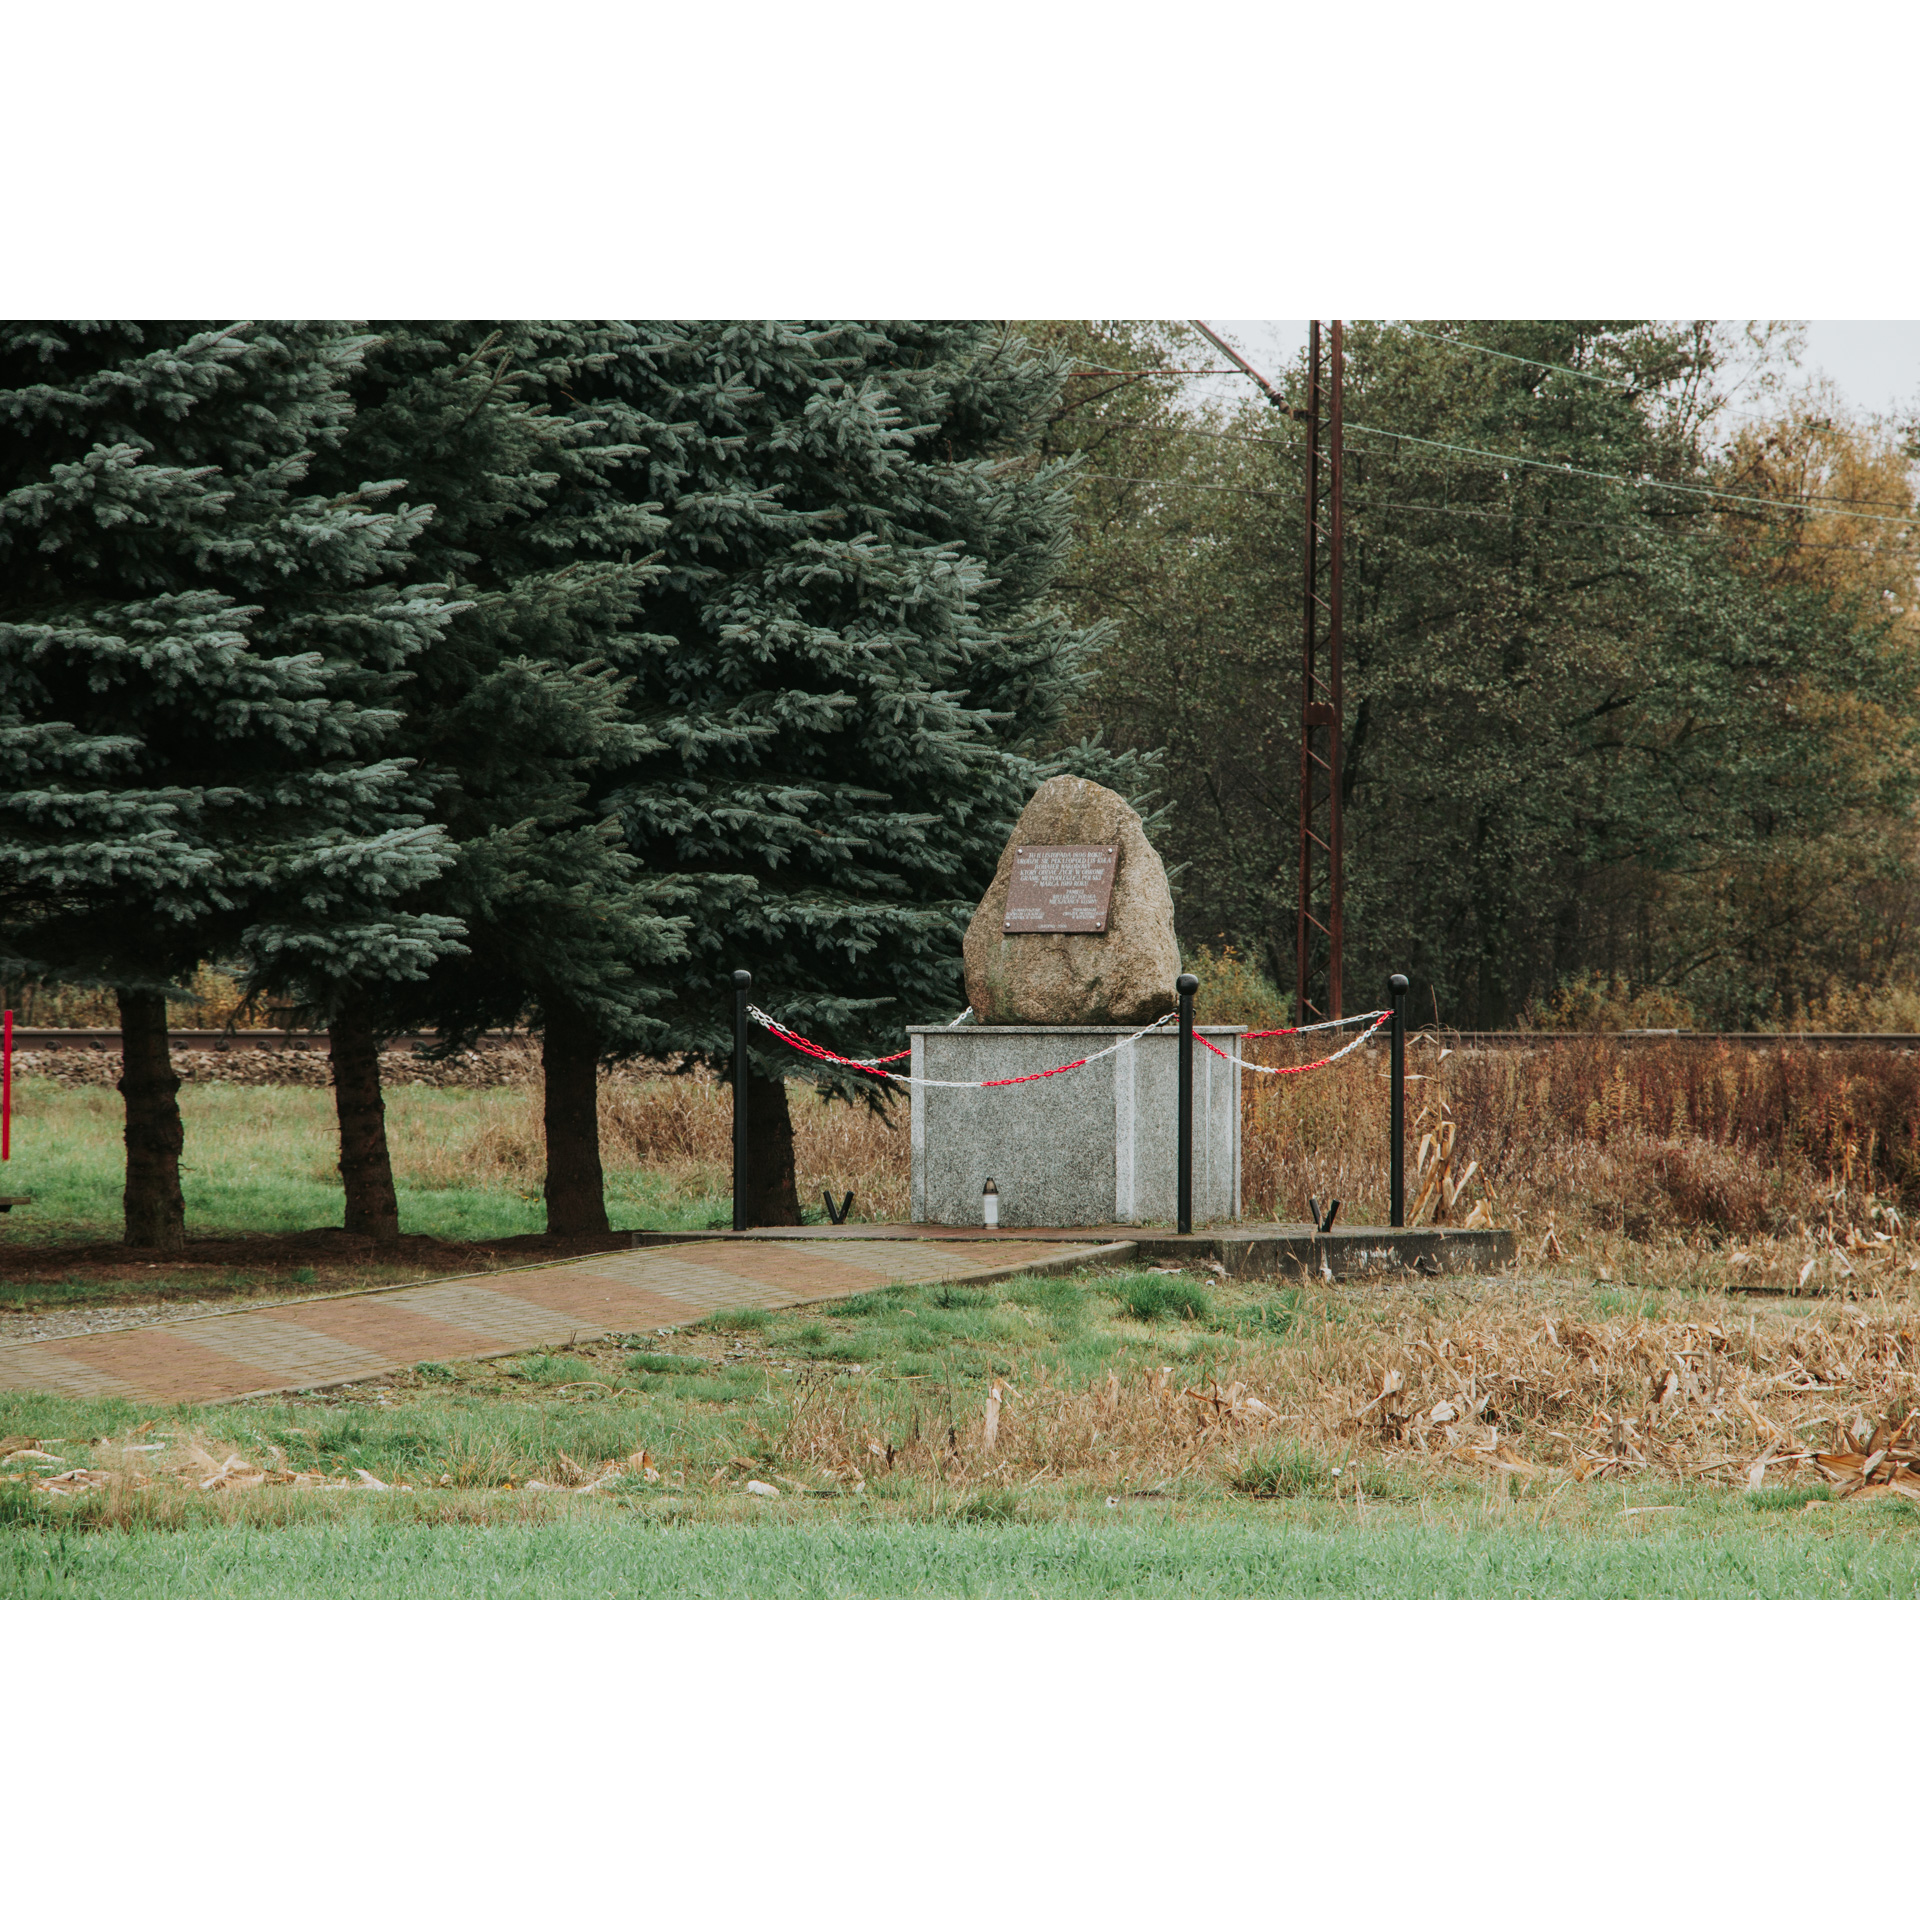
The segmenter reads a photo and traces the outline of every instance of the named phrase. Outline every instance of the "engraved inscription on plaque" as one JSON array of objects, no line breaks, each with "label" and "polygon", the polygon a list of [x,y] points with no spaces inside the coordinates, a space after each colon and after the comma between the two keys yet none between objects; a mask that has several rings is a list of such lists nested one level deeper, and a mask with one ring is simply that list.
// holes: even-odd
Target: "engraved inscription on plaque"
[{"label": "engraved inscription on plaque", "polygon": [[1105,933],[1118,854],[1116,845],[1055,845],[1051,846],[1017,846],[1003,929],[1007,933]]}]

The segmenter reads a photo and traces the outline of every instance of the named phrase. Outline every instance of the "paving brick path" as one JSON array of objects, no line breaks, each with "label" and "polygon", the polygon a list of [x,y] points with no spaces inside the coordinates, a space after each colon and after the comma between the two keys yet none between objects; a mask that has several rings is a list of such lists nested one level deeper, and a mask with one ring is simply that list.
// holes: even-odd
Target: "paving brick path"
[{"label": "paving brick path", "polygon": [[270,1306],[222,1310],[145,1327],[48,1339],[0,1342],[0,1391],[41,1392],[76,1398],[121,1397],[149,1403],[209,1402],[348,1383],[433,1360],[492,1357],[602,1334],[662,1329],[736,1306],[778,1307],[905,1283],[969,1281],[1084,1262],[1102,1250],[1089,1244],[759,1239],[751,1241],[694,1241],[464,1278]]}]

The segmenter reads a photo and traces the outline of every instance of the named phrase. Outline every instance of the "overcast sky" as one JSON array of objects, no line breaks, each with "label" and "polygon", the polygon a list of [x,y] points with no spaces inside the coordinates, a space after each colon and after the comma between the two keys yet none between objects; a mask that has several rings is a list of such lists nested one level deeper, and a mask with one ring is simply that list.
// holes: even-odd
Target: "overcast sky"
[{"label": "overcast sky", "polygon": [[[1825,373],[1853,407],[1864,413],[1920,411],[1920,321],[1850,321],[1834,320],[1809,322],[1802,375]],[[1302,349],[1308,324],[1303,320],[1206,321],[1208,325],[1233,342],[1251,362],[1269,377]]]}]

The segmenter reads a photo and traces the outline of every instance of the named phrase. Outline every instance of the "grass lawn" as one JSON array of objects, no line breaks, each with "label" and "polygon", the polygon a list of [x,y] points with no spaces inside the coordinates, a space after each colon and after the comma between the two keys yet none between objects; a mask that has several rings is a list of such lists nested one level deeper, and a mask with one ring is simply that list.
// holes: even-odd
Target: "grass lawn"
[{"label": "grass lawn", "polygon": [[[1590,1253],[1497,1280],[1280,1288],[1157,1271],[1036,1276],[988,1287],[899,1287],[787,1311],[722,1313],[698,1327],[486,1362],[435,1365],[349,1389],[189,1410],[0,1396],[0,1590],[8,1595],[1854,1595],[1920,1595],[1920,1507],[1902,1498],[1828,1499],[1816,1452],[1867,1453],[1914,1402],[1920,1314],[1909,1284],[1846,1297],[1729,1299],[1726,1249],[1673,1237],[1654,1261],[1602,1239]],[[0,1225],[1,1299],[13,1307],[347,1286],[538,1257],[540,1163],[535,1090],[395,1088],[388,1099],[406,1245],[391,1255],[343,1254],[330,1096],[321,1088],[191,1085],[183,1089],[190,1258],[148,1265],[118,1249],[121,1109],[113,1091],[26,1083],[6,1186],[37,1201]],[[723,1210],[725,1119],[710,1088],[663,1082],[608,1093],[609,1210],[617,1227],[705,1226]],[[855,1184],[880,1212],[898,1199],[900,1141],[875,1124],[802,1108],[811,1183]]]},{"label": "grass lawn", "polygon": [[[899,1287],[783,1312],[723,1312],[698,1327],[486,1362],[433,1365],[358,1387],[206,1408],[164,1409],[14,1396],[0,1400],[0,1431],[52,1458],[8,1460],[0,1484],[0,1591],[13,1596],[1193,1595],[1920,1596],[1920,1508],[1901,1498],[1835,1501],[1804,1457],[1745,1479],[1763,1444],[1747,1413],[1816,1447],[1879,1399],[1911,1350],[1910,1307],[1767,1303],[1730,1334],[1724,1299],[1612,1289],[1566,1273],[1410,1288],[1207,1286],[1199,1274],[1085,1272],[967,1287]],[[80,1467],[101,1483],[63,1497],[36,1484]],[[1791,1383],[1824,1363],[1835,1390],[1801,1394]],[[1698,1393],[1667,1384],[1691,1355],[1699,1357]]]},{"label": "grass lawn", "polygon": [[[332,1095],[325,1088],[188,1083],[179,1091],[186,1141],[181,1177],[189,1232],[194,1237],[298,1233],[340,1225],[342,1207]],[[542,1232],[546,1224],[537,1166],[487,1164],[486,1137],[507,1132],[520,1118],[529,1095],[520,1087],[476,1089],[401,1086],[385,1093],[403,1232],[468,1241]],[[43,1244],[119,1234],[122,1222],[124,1108],[112,1087],[66,1087],[30,1080],[21,1085],[6,1186],[35,1196],[31,1207],[5,1217],[4,1236],[11,1243]],[[707,1227],[722,1209],[711,1195],[687,1192],[642,1169],[613,1167],[607,1175],[609,1221],[618,1229]]]},{"label": "grass lawn", "polygon": [[1832,1509],[1815,1516],[1753,1510],[1743,1495],[1691,1500],[1679,1513],[1624,1519],[1604,1504],[1543,1526],[1532,1518],[1482,1519],[1467,1501],[1418,1515],[1373,1508],[1361,1515],[1291,1507],[987,1521],[765,1516],[679,1523],[641,1511],[564,1517],[545,1525],[429,1526],[367,1514],[296,1527],[215,1526],[118,1534],[14,1530],[0,1535],[0,1594],[16,1598],[1394,1598],[1920,1598],[1920,1531],[1912,1514]]},{"label": "grass lawn", "polygon": [[[31,1205],[0,1217],[0,1311],[231,1297],[397,1283],[538,1258],[545,1249],[509,1243],[545,1234],[541,1174],[527,1088],[391,1087],[386,1095],[403,1242],[385,1250],[340,1231],[343,1208],[332,1097],[326,1088],[188,1083],[180,1093],[186,1140],[182,1177],[189,1245],[179,1256],[158,1260],[121,1247],[125,1115],[116,1090],[27,1080],[19,1088],[14,1150],[0,1187],[34,1196]],[[610,1159],[606,1200],[613,1230],[706,1227],[723,1214],[724,1169],[655,1169]]]}]

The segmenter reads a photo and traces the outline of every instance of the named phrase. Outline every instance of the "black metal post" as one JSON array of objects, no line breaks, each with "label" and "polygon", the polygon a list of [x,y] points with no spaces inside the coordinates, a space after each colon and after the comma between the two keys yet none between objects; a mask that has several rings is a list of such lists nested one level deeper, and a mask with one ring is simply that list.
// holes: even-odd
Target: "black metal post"
[{"label": "black metal post", "polygon": [[744,1231],[748,1226],[748,1195],[749,1157],[747,1123],[748,1117],[748,995],[752,982],[751,972],[737,969],[731,976],[735,992],[734,1026],[733,1147],[733,1231]]},{"label": "black metal post", "polygon": [[1404,1157],[1405,1116],[1405,1012],[1409,981],[1406,975],[1395,973],[1389,980],[1390,1008],[1390,1225],[1397,1228],[1405,1224],[1405,1180]]},{"label": "black metal post", "polygon": [[1179,1031],[1177,1152],[1178,1156],[1177,1233],[1188,1235],[1192,1230],[1193,1022],[1194,995],[1199,985],[1198,977],[1183,972],[1175,982],[1179,999]]}]

